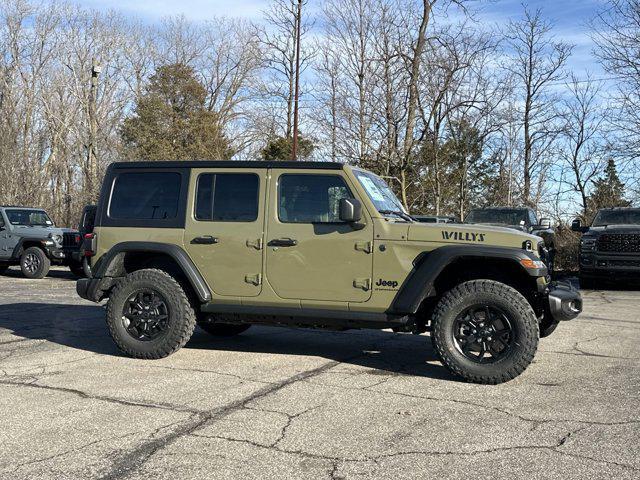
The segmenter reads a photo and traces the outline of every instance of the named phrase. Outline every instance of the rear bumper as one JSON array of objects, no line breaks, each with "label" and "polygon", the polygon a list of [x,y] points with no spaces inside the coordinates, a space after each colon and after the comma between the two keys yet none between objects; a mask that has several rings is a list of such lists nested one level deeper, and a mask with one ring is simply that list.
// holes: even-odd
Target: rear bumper
[{"label": "rear bumper", "polygon": [[582,298],[579,291],[569,283],[563,282],[554,282],[549,286],[549,290],[547,296],[546,308],[545,314],[550,316],[555,322],[571,320],[577,317],[582,311],[583,305]]},{"label": "rear bumper", "polygon": [[114,285],[115,279],[108,277],[102,278],[83,278],[76,281],[76,292],[81,298],[95,302],[99,302],[105,298],[105,292],[108,292],[110,288]]}]

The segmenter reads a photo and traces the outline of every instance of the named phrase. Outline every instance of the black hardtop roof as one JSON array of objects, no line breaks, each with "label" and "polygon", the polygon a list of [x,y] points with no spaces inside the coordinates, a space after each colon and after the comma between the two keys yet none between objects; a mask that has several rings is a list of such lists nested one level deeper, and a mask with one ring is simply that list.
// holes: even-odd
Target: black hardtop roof
[{"label": "black hardtop roof", "polygon": [[116,162],[112,163],[110,167],[115,169],[156,168],[258,168],[273,169],[277,168],[282,169],[324,169],[339,170],[343,168],[344,164],[336,162],[317,162],[295,161],[222,161],[200,160],[193,161],[148,161]]},{"label": "black hardtop roof", "polygon": [[533,210],[533,208],[524,206],[493,206],[489,207],[485,207],[473,208],[472,211],[477,210]]},{"label": "black hardtop roof", "polygon": [[597,210],[600,211],[630,211],[634,210],[636,211],[640,210],[640,207],[606,207],[608,208],[602,208]]}]

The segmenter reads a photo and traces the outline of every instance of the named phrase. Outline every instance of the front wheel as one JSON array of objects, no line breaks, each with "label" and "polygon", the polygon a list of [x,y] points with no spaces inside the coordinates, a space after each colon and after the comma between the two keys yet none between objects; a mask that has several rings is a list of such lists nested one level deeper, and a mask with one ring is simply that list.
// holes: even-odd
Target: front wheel
[{"label": "front wheel", "polygon": [[33,279],[42,279],[48,274],[51,264],[49,259],[43,250],[37,247],[28,247],[23,253],[20,260],[21,271],[26,278]]},{"label": "front wheel", "polygon": [[173,353],[186,344],[195,329],[195,313],[190,301],[180,283],[167,273],[156,269],[143,269],[129,274],[116,286],[109,298],[107,305],[107,322],[110,333],[116,344],[124,353],[135,358],[156,359],[165,357]]},{"label": "front wheel", "polygon": [[490,280],[473,280],[461,284],[446,293],[437,304],[432,320],[432,332],[431,336],[434,349],[445,367],[454,374],[470,382],[486,384],[496,384],[506,382],[520,375],[533,360],[539,340],[539,329],[536,316],[528,302],[518,291],[505,284]]}]

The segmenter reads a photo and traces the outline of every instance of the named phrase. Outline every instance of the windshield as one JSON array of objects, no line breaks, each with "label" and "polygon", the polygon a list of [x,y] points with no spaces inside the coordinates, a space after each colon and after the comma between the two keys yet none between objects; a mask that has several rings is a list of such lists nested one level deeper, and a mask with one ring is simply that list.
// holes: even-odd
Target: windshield
[{"label": "windshield", "polygon": [[10,223],[13,225],[22,226],[53,226],[53,223],[45,211],[41,210],[29,210],[12,209],[6,210],[6,214]]},{"label": "windshield", "polygon": [[489,210],[472,210],[465,219],[465,223],[483,223],[494,224],[517,225],[525,224],[527,217],[527,211],[523,209],[513,210],[515,209],[491,209]]},{"label": "windshield", "polygon": [[405,214],[407,213],[404,208],[401,202],[396,196],[391,189],[383,179],[369,172],[359,171],[354,171],[356,177],[365,190],[368,196],[378,211],[399,211]]},{"label": "windshield", "polygon": [[640,210],[635,209],[633,210],[600,210],[595,217],[593,224],[593,227],[611,225],[640,225]]}]

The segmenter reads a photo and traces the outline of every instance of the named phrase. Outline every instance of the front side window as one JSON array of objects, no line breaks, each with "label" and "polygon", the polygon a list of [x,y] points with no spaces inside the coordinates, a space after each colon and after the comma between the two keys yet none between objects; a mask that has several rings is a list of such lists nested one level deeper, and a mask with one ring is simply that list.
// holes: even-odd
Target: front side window
[{"label": "front side window", "polygon": [[109,209],[109,217],[116,219],[145,219],[149,220],[170,219],[177,217],[180,197],[181,175],[175,172],[131,172],[119,174],[115,181]]},{"label": "front side window", "polygon": [[309,175],[285,174],[280,177],[278,186],[279,198],[279,204],[278,213],[280,221],[287,223],[336,223],[341,222],[339,215],[339,204],[341,199],[353,197],[343,178],[335,175]]},{"label": "front side window", "polygon": [[259,179],[257,175],[251,174],[223,173],[219,174],[202,174],[198,178],[195,208],[195,219],[201,221],[254,222],[258,217],[259,191]]},{"label": "front side window", "polygon": [[13,225],[20,226],[53,226],[53,223],[45,211],[41,210],[11,209],[5,211],[9,222]]}]

